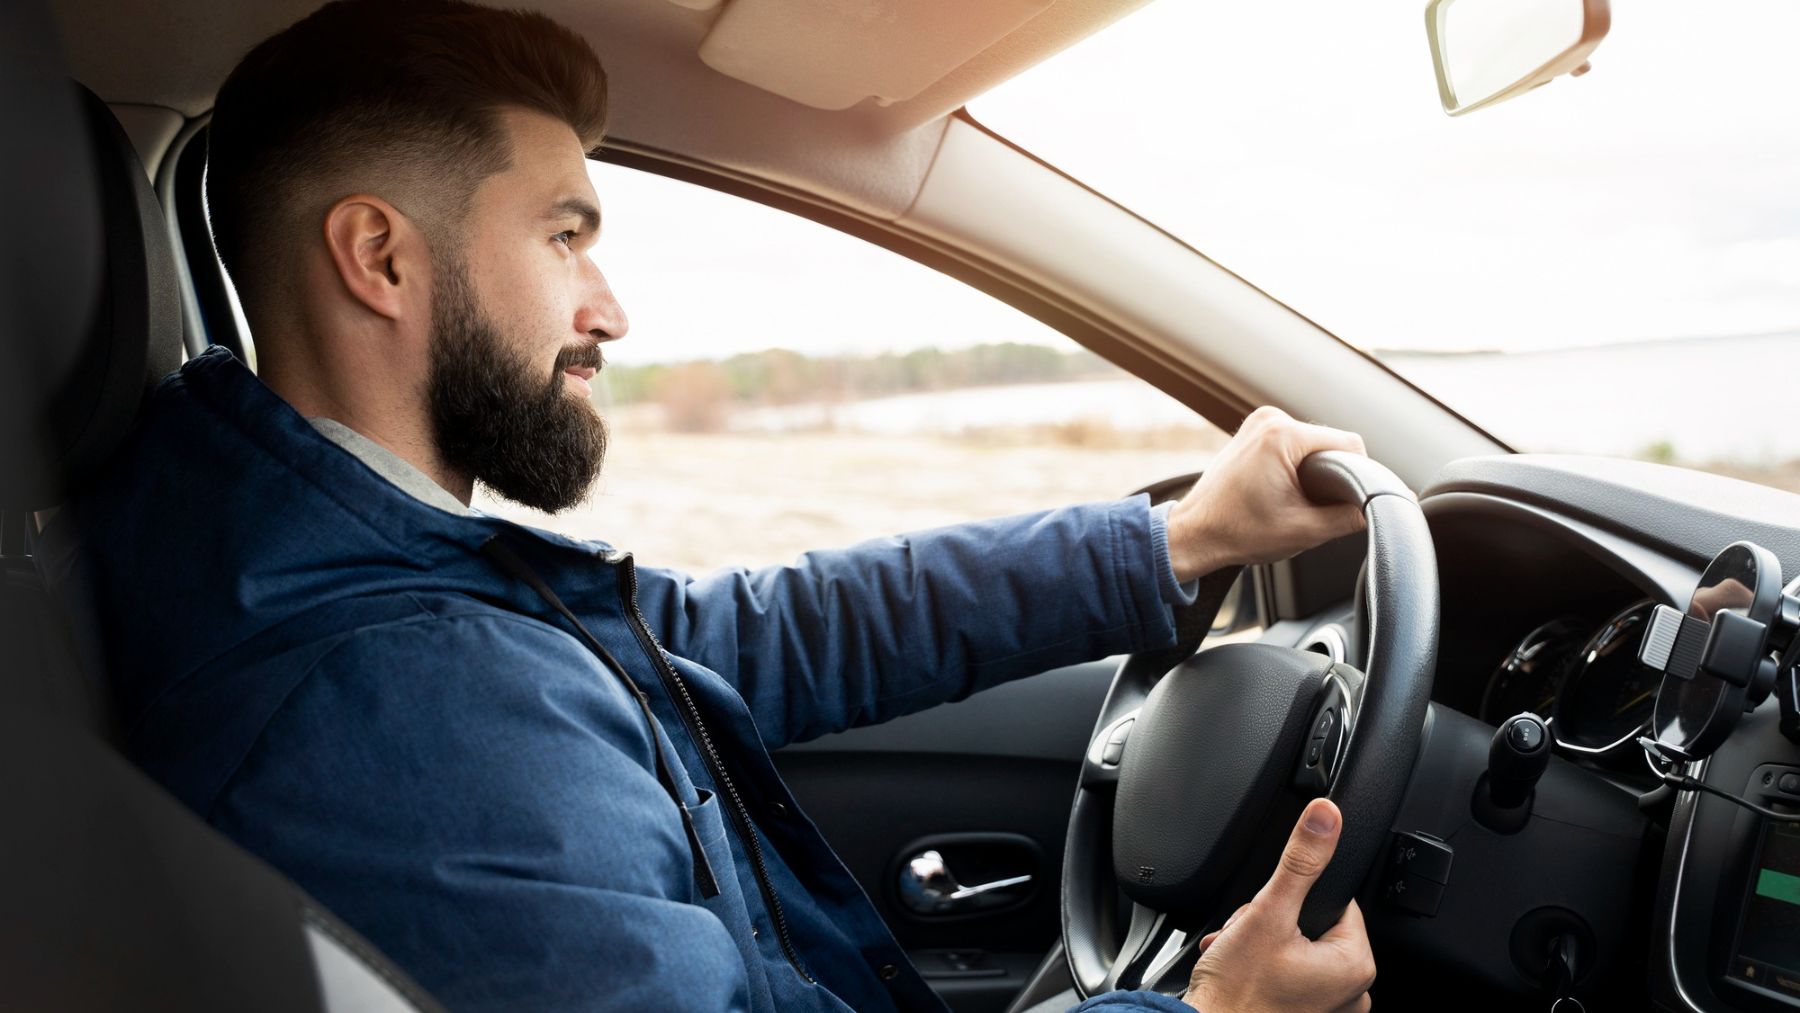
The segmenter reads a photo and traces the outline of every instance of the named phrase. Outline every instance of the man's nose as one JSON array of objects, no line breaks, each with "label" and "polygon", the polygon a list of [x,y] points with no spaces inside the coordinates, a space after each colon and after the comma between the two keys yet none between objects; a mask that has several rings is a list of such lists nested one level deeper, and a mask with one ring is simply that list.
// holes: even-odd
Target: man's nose
[{"label": "man's nose", "polygon": [[605,276],[590,258],[584,268],[582,297],[576,323],[577,330],[602,342],[614,340],[624,337],[629,327],[629,321],[623,308],[613,293]]}]

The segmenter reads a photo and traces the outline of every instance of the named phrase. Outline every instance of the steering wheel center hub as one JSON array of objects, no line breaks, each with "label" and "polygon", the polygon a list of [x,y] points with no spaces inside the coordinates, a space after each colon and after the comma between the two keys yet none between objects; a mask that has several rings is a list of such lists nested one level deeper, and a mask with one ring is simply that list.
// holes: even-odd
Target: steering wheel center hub
[{"label": "steering wheel center hub", "polygon": [[1161,911],[1184,910],[1206,903],[1225,882],[1258,835],[1271,802],[1285,787],[1310,731],[1312,713],[1333,662],[1317,653],[1261,644],[1227,644],[1200,653],[1165,675],[1148,697],[1135,723],[1121,766],[1113,830],[1115,874],[1122,889],[1135,901]]}]

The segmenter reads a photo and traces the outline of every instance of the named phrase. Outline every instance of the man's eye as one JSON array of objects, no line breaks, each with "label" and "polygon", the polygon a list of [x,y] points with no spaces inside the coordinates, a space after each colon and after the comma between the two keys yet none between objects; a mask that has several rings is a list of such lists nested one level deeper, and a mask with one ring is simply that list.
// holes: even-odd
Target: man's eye
[{"label": "man's eye", "polygon": [[565,230],[556,234],[552,237],[554,242],[558,242],[566,246],[571,244],[577,233],[573,230]]}]

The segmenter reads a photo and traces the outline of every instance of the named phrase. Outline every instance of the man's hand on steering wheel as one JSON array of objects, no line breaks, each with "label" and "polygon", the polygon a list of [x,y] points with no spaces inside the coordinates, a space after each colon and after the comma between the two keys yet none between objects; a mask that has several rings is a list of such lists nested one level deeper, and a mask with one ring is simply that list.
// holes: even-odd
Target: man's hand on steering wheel
[{"label": "man's hand on steering wheel", "polygon": [[1277,408],[1265,406],[1255,410],[1213,460],[1198,483],[1172,510],[1167,523],[1170,557],[1178,579],[1184,582],[1229,565],[1263,563],[1284,559],[1325,541],[1361,530],[1365,523],[1360,508],[1349,504],[1316,505],[1301,490],[1298,474],[1299,462],[1316,451],[1335,450],[1365,454],[1363,440],[1354,433],[1298,422]]},{"label": "man's hand on steering wheel", "polygon": [[1359,907],[1352,901],[1336,924],[1314,942],[1301,933],[1297,921],[1303,900],[1334,854],[1342,822],[1338,808],[1326,798],[1313,800],[1303,812],[1269,881],[1250,902],[1237,910],[1219,930],[1201,938],[1201,957],[1194,969],[1184,1001],[1203,1013],[1360,1013],[1371,1008],[1368,991],[1375,977],[1375,966]]}]

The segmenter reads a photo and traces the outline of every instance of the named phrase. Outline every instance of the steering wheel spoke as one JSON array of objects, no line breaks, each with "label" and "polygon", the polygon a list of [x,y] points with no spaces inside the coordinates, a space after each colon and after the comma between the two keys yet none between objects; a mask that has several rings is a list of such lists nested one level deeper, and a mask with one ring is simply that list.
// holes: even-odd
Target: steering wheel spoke
[{"label": "steering wheel spoke", "polygon": [[1080,787],[1086,789],[1104,788],[1109,790],[1117,785],[1124,754],[1139,711],[1134,708],[1103,726],[1091,741],[1083,759],[1080,776]]},{"label": "steering wheel spoke", "polygon": [[[1154,988],[1194,949],[1187,933],[1177,927],[1170,916],[1141,904],[1132,903],[1126,937],[1107,977],[1104,990]],[[1183,980],[1173,994],[1177,994],[1186,986]]]},{"label": "steering wheel spoke", "polygon": [[1326,795],[1332,787],[1349,747],[1355,722],[1355,714],[1360,702],[1363,677],[1361,673],[1341,663],[1333,665],[1327,674],[1308,722],[1308,738],[1303,742],[1296,761],[1291,786],[1305,798]]}]

